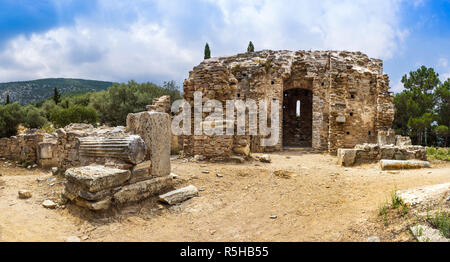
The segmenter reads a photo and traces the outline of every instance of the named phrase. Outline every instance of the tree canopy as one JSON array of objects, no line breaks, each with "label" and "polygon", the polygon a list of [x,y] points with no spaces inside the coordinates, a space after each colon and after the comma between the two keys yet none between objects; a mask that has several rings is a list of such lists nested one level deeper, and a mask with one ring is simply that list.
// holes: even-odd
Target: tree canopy
[{"label": "tree canopy", "polygon": [[450,83],[450,78],[442,84],[439,78],[439,74],[435,72],[433,68],[429,68],[422,66],[415,71],[403,76],[402,80],[405,90],[395,96],[394,101],[396,109],[394,123],[394,127],[399,134],[411,136],[414,143],[425,145],[448,145],[448,128],[450,125],[450,110],[449,105],[450,93],[449,89]]}]

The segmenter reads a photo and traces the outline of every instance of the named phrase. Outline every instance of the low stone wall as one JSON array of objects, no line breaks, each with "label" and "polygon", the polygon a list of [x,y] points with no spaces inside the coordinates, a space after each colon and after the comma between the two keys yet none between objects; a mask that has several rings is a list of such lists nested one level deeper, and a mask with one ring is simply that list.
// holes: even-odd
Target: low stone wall
[{"label": "low stone wall", "polygon": [[357,145],[354,149],[338,149],[338,164],[344,166],[351,166],[359,164],[368,163],[372,163],[380,161],[381,159],[394,160],[410,160],[414,159],[421,160],[427,160],[426,150],[425,147],[419,146],[403,146],[385,145],[381,146],[377,144],[365,144],[361,145]]},{"label": "low stone wall", "polygon": [[12,160],[23,162],[37,163],[38,157],[37,151],[39,143],[44,141],[46,135],[42,133],[33,133],[29,134],[26,134],[14,136],[7,138],[0,138],[0,157],[6,158]]}]

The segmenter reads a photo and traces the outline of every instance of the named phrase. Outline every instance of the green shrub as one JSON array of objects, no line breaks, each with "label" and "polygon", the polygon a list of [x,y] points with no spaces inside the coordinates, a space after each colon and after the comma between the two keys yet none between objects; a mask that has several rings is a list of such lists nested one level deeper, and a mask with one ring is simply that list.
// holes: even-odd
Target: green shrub
[{"label": "green shrub", "polygon": [[24,119],[23,123],[25,127],[30,128],[35,128],[39,129],[43,127],[47,122],[47,118],[45,117],[45,113],[44,111],[33,106],[29,105],[29,106],[25,107]]},{"label": "green shrub", "polygon": [[441,234],[447,238],[450,238],[450,212],[446,212],[444,211],[442,212],[437,212],[435,216],[430,219],[430,223],[441,232]]},{"label": "green shrub", "polygon": [[432,155],[436,154],[437,151],[436,148],[432,147],[428,147],[430,148],[427,148],[427,153],[428,155]]},{"label": "green shrub", "polygon": [[14,104],[9,104],[1,106],[0,107],[0,137],[8,137],[13,136],[17,134],[19,123],[20,125],[23,121],[24,117],[24,111],[22,107],[17,103],[12,103]]},{"label": "green shrub", "polygon": [[51,111],[50,115],[50,119],[56,128],[64,127],[72,123],[77,123],[96,124],[98,118],[97,113],[95,109],[91,107],[86,107],[75,105],[68,108],[58,108]]}]

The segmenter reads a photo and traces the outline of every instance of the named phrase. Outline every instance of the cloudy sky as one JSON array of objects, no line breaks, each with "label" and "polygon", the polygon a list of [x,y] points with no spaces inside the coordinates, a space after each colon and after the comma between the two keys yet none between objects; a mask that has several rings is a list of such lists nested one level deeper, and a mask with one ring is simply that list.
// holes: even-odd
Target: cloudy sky
[{"label": "cloudy sky", "polygon": [[442,79],[450,78],[450,0],[286,0],[87,0],[0,0],[0,82],[56,77],[81,78],[124,82],[133,79],[140,82],[151,81],[159,84],[168,80],[175,80],[180,86],[193,66],[202,61],[205,42],[209,42],[213,56],[225,56],[245,51],[251,39],[257,50],[264,49],[312,50],[319,49],[362,51],[371,57],[384,59],[385,63],[385,72],[390,75],[392,91],[399,92],[402,87],[400,81],[402,75],[422,65],[433,67],[440,73]]}]

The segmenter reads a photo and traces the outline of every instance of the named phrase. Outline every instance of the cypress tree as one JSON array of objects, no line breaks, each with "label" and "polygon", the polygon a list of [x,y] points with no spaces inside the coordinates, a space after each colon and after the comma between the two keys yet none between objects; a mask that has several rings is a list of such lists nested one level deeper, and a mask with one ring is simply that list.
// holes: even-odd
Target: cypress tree
[{"label": "cypress tree", "polygon": [[211,53],[210,48],[208,43],[206,43],[204,53],[204,59],[208,59],[211,58]]},{"label": "cypress tree", "polygon": [[10,103],[10,98],[9,94],[7,94],[6,101],[5,105],[11,104]]},{"label": "cypress tree", "polygon": [[250,41],[248,46],[247,51],[248,52],[250,53],[255,51],[254,45],[253,45],[252,41]]},{"label": "cypress tree", "polygon": [[53,99],[56,105],[60,102],[60,95],[58,90],[55,86],[54,90],[54,94]]}]

